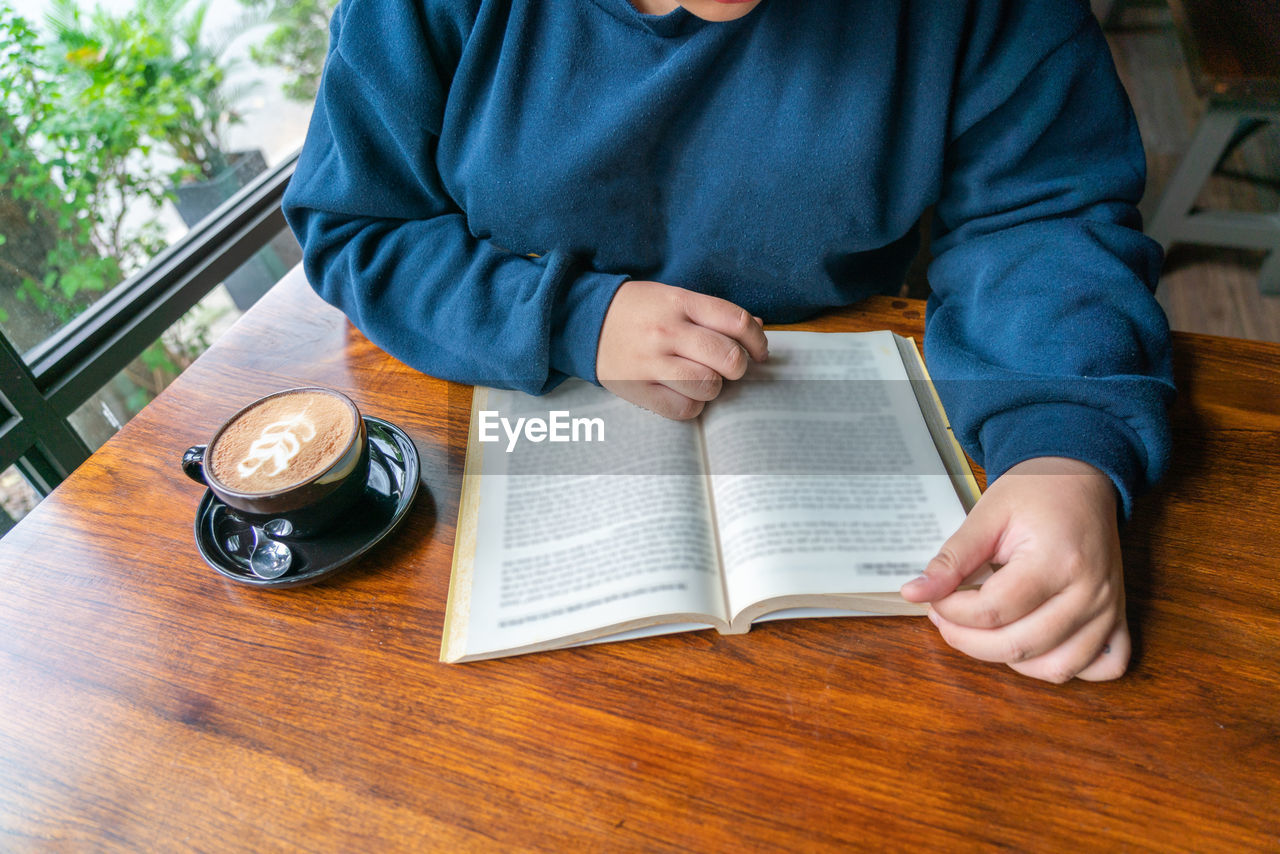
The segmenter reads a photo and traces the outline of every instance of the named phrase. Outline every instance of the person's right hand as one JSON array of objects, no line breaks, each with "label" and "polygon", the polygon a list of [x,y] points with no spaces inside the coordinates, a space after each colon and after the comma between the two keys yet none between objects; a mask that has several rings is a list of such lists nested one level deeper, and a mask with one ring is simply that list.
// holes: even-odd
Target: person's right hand
[{"label": "person's right hand", "polygon": [[768,354],[766,337],[760,319],[726,300],[651,281],[627,281],[618,289],[605,316],[597,352],[596,374],[600,385],[622,398],[677,421],[697,417],[705,404],[719,394],[724,380],[741,379],[751,359],[764,362]]}]

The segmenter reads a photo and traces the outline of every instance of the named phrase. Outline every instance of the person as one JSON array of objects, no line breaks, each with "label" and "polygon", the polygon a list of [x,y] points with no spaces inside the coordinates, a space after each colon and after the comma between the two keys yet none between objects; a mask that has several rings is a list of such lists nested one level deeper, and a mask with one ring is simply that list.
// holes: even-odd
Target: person
[{"label": "person", "polygon": [[[343,0],[332,20],[330,50],[308,136],[283,203],[313,286],[383,349],[424,372],[453,380],[543,392],[570,376],[582,377],[669,417],[690,418],[768,349],[763,323],[789,322],[898,288],[918,247],[917,224],[933,209],[925,354],[958,438],[988,473],[989,490],[903,597],[924,603],[946,642],[968,654],[1050,681],[1115,679],[1126,670],[1130,654],[1118,530],[1136,495],[1159,477],[1169,458],[1167,407],[1173,391],[1167,322],[1152,296],[1162,254],[1138,229],[1145,166],[1136,124],[1099,29],[1083,2],[986,0]],[[959,589],[962,580],[989,565],[1001,567],[980,589]]]}]

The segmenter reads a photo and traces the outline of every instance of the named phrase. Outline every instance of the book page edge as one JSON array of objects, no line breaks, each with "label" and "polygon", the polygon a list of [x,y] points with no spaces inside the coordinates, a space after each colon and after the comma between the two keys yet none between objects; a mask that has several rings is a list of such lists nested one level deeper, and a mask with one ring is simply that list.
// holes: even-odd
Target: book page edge
[{"label": "book page edge", "polygon": [[927,427],[933,423],[923,409],[927,404],[938,415],[941,426],[945,429],[945,441],[934,435],[935,445],[945,444],[937,450],[942,457],[966,512],[970,511],[981,496],[981,491],[964,452],[955,435],[932,380],[920,349],[913,338],[893,333],[904,363],[910,377],[912,365],[907,365],[908,353],[911,354],[913,364],[919,371],[929,392],[930,400],[920,401]]},{"label": "book page edge", "polygon": [[731,634],[746,633],[757,619],[771,612],[796,608],[835,608],[852,611],[862,611],[885,616],[922,616],[928,613],[928,603],[912,603],[904,599],[896,592],[866,592],[838,594],[798,594],[773,597],[751,604],[735,615]]},{"label": "book page edge", "polygon": [[487,405],[488,389],[481,386],[474,387],[455,536],[451,574],[441,640],[440,661],[450,663],[461,661],[465,655],[469,627],[471,590],[477,541],[480,498],[480,478],[483,468],[483,445],[478,441],[477,426],[478,411]]},{"label": "book page edge", "polygon": [[729,626],[718,618],[711,615],[689,612],[657,615],[638,618],[510,648],[484,650],[473,653],[466,653],[455,659],[450,659],[449,663],[463,663],[529,654],[584,646],[593,641],[602,643],[621,642],[630,643],[634,640],[648,640],[649,638],[634,639],[609,637],[638,629],[675,623],[698,623],[701,627],[697,629],[686,629],[681,632],[715,630],[723,634],[729,633]]}]

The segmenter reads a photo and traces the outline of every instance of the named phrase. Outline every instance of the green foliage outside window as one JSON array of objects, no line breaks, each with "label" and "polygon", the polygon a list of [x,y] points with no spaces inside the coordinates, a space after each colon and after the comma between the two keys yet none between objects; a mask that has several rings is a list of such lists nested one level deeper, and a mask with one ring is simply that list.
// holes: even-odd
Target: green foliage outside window
[{"label": "green foliage outside window", "polygon": [[[227,169],[226,131],[242,119],[238,108],[249,89],[230,84],[236,62],[227,56],[232,40],[253,28],[270,27],[249,55],[258,63],[279,66],[287,72],[286,95],[306,101],[314,96],[327,46],[328,22],[336,0],[240,0],[247,11],[233,29],[219,36],[206,25],[210,0],[137,0],[127,11],[83,10],[77,0],[52,0],[43,33],[0,0],[0,322],[19,351],[35,345],[52,329],[66,324],[105,292],[146,264],[166,243],[155,212],[175,198],[175,188],[189,182],[216,179]],[[127,408],[135,412],[208,345],[209,320],[196,313],[183,320],[181,334],[154,343],[128,370]]]},{"label": "green foliage outside window", "polygon": [[171,180],[168,170],[158,169],[144,160],[149,147],[135,109],[121,92],[105,93],[101,100],[91,100],[85,89],[74,86],[76,56],[64,54],[42,43],[31,26],[6,6],[0,4],[0,236],[0,285],[19,300],[28,300],[65,323],[98,294],[162,246],[161,236],[152,222],[129,228],[123,220],[131,206],[143,200],[157,204],[166,197]]},{"label": "green foliage outside window", "polygon": [[48,18],[54,40],[45,43],[31,24],[6,5],[0,5],[0,240],[0,321],[14,308],[5,298],[28,301],[63,324],[165,246],[156,218],[138,215],[139,210],[156,210],[171,198],[176,183],[215,176],[225,169],[222,138],[226,128],[239,119],[231,105],[239,95],[225,87],[227,66],[220,62],[220,50],[200,40],[208,0],[193,5],[187,0],[141,0],[134,9],[116,16],[99,9],[86,16],[73,0],[55,0]]},{"label": "green foliage outside window", "polygon": [[[236,69],[227,49],[241,35],[258,40],[247,51],[256,64],[280,67],[286,75],[285,95],[307,103],[314,97],[328,43],[328,21],[337,0],[240,0],[243,10],[233,28],[222,34],[212,33],[206,17],[212,0],[134,0],[127,11],[107,11],[90,0],[53,0],[40,27],[0,0],[0,320],[4,333],[20,352],[29,350],[150,260],[167,242],[156,213],[174,199],[177,186],[212,179],[215,187],[233,186],[221,178],[228,165],[227,132],[238,120],[247,89],[230,82]],[[200,304],[69,418],[92,448],[105,441],[119,421],[138,411],[206,348],[220,309]],[[14,484],[0,477],[0,502],[13,515]]]},{"label": "green foliage outside window", "polygon": [[328,23],[337,5],[336,0],[239,0],[242,6],[257,13],[262,21],[271,25],[272,29],[262,42],[250,48],[250,54],[254,61],[262,65],[279,67],[286,72],[288,79],[283,88],[284,94],[291,99],[308,103],[314,100],[328,46]]},{"label": "green foliage outside window", "polygon": [[161,208],[181,182],[215,178],[227,168],[225,131],[242,118],[237,108],[248,90],[227,85],[234,63],[225,57],[230,41],[250,25],[266,23],[272,27],[260,44],[250,49],[256,61],[278,65],[289,73],[288,95],[303,98],[313,97],[327,45],[327,26],[334,0],[240,0],[251,12],[237,29],[212,40],[205,31],[209,0],[140,0],[127,12],[83,11],[75,0],[54,0],[48,18],[51,40],[43,40],[32,24],[0,0],[0,323],[14,309],[13,301],[28,302],[64,324],[109,288],[140,267],[165,244],[155,217],[139,217],[137,211]]},{"label": "green foliage outside window", "polygon": [[47,18],[58,51],[71,67],[63,70],[67,79],[74,81],[90,104],[112,104],[117,99],[141,135],[178,159],[188,168],[176,177],[212,179],[225,170],[225,135],[228,128],[242,119],[235,105],[247,94],[247,88],[233,89],[227,83],[236,63],[225,56],[236,30],[211,38],[205,31],[209,0],[138,0],[130,10],[112,14],[99,7],[86,15],[75,0],[54,0]]}]

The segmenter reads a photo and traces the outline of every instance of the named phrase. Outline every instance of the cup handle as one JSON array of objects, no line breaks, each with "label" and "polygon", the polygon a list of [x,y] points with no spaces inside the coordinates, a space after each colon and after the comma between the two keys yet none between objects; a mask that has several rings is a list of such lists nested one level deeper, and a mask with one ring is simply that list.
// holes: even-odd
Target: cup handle
[{"label": "cup handle", "polygon": [[184,473],[194,481],[203,485],[207,485],[204,474],[204,456],[208,445],[197,445],[189,448],[183,455],[181,465]]}]

